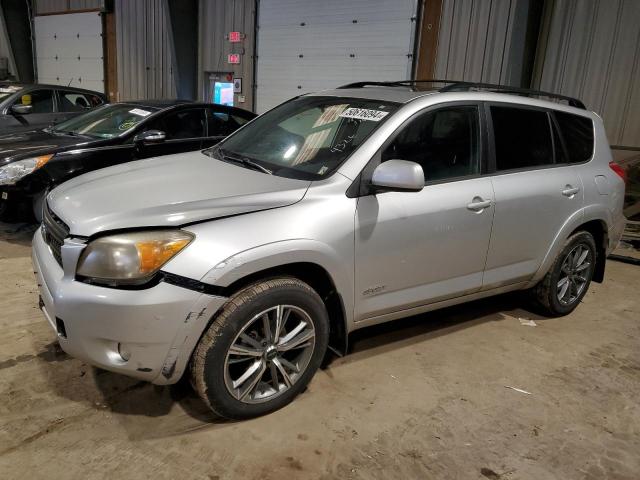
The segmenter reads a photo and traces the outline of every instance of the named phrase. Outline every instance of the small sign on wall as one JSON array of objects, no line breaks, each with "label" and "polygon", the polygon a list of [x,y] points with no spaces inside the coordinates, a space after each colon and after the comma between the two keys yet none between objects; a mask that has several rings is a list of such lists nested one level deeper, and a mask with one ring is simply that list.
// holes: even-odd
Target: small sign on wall
[{"label": "small sign on wall", "polygon": [[237,31],[232,31],[234,32],[229,32],[228,37],[228,39],[230,43],[238,43],[242,41],[242,37],[243,37],[242,33]]},{"label": "small sign on wall", "polygon": [[234,93],[242,93],[242,79],[241,77],[237,77],[233,79],[233,83]]},{"label": "small sign on wall", "polygon": [[230,64],[240,64],[240,54],[234,53],[230,53],[232,54],[228,54],[227,63]]}]

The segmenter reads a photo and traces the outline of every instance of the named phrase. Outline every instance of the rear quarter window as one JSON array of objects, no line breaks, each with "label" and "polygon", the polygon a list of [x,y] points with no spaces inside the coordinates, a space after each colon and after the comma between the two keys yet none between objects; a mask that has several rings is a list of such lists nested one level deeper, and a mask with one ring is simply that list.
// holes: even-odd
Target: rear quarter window
[{"label": "rear quarter window", "polygon": [[579,163],[587,161],[592,157],[594,146],[594,132],[593,123],[591,119],[577,115],[555,111],[554,114],[566,147],[569,159],[569,163]]}]

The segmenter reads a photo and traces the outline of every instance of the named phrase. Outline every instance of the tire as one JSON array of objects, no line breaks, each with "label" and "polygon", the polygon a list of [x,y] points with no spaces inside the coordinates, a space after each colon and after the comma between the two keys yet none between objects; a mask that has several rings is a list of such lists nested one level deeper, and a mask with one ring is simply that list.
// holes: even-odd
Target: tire
[{"label": "tire", "polygon": [[[265,280],[249,285],[232,296],[223,307],[201,339],[194,351],[191,363],[191,382],[198,394],[216,414],[229,419],[244,419],[263,415],[279,409],[291,402],[308,384],[323,360],[327,348],[329,335],[329,318],[324,304],[319,296],[309,285],[295,278],[284,277]],[[277,332],[278,317],[282,328]],[[270,326],[268,334],[265,329],[266,325]]]},{"label": "tire", "polygon": [[577,307],[588,290],[594,271],[597,253],[594,238],[589,232],[581,231],[576,233],[567,239],[564,246],[546,275],[532,290],[534,299],[547,315],[555,317],[569,314]]}]

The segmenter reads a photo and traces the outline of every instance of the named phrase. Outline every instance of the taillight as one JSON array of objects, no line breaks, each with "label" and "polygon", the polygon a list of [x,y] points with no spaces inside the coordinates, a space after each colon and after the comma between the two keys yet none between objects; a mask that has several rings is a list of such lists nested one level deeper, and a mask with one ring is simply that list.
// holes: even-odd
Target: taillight
[{"label": "taillight", "polygon": [[627,179],[627,175],[625,169],[618,164],[613,161],[609,163],[610,168],[618,175],[620,176],[625,183],[626,185]]}]

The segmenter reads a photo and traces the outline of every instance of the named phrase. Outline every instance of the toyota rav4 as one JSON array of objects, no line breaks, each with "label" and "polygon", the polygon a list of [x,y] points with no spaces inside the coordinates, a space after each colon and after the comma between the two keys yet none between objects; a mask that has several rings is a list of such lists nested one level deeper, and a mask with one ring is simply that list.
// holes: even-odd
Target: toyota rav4
[{"label": "toyota rav4", "polygon": [[513,290],[525,290],[552,317],[574,311],[593,281],[602,282],[607,254],[616,246],[623,230],[624,175],[612,160],[602,120],[575,99],[544,93],[477,84],[397,82],[357,84],[295,98],[253,120],[211,149],[116,166],[79,176],[49,193],[42,223],[33,240],[33,262],[40,290],[40,306],[65,351],[96,366],[159,384],[176,383],[186,371],[199,395],[217,413],[228,418],[245,418],[268,413],[289,403],[310,381],[328,350],[346,353],[348,333],[363,327]]}]

